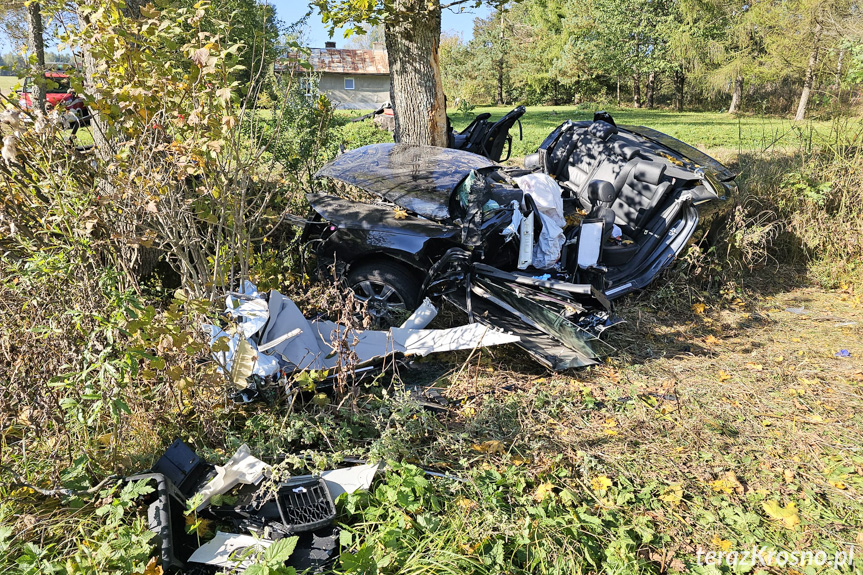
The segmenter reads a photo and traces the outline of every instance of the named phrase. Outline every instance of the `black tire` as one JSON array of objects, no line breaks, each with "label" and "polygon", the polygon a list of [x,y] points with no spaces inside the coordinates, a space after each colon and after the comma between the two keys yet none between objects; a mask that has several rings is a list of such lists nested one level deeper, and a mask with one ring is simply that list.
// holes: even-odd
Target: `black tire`
[{"label": "black tire", "polygon": [[419,306],[421,282],[414,270],[407,266],[396,262],[378,260],[364,263],[351,268],[347,277],[349,286],[361,301],[369,301],[367,311],[372,317],[377,328],[384,328],[400,325],[409,314]]}]

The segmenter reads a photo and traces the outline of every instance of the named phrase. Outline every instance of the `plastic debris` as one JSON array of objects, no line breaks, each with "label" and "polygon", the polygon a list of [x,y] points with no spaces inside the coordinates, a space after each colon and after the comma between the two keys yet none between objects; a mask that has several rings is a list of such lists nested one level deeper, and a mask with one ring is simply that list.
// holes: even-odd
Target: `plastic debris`
[{"label": "plastic debris", "polygon": [[846,349],[842,349],[834,355],[837,357],[848,358],[852,355],[850,351]]},{"label": "plastic debris", "polygon": [[274,542],[273,541],[248,535],[226,533],[219,531],[214,538],[197,549],[187,561],[195,563],[200,563],[225,567],[235,567],[244,568],[249,566],[255,554],[261,553]]},{"label": "plastic debris", "polygon": [[224,466],[215,466],[217,475],[197,493],[205,498],[196,510],[200,511],[209,505],[210,500],[213,496],[226,493],[240,483],[247,484],[257,484],[264,478],[264,472],[271,467],[251,455],[248,445],[243,444]]},{"label": "plastic debris", "polygon": [[376,473],[381,465],[377,464],[367,464],[348,468],[343,468],[322,472],[321,477],[326,483],[331,495],[335,501],[342,493],[352,493],[360,489],[369,489]]}]

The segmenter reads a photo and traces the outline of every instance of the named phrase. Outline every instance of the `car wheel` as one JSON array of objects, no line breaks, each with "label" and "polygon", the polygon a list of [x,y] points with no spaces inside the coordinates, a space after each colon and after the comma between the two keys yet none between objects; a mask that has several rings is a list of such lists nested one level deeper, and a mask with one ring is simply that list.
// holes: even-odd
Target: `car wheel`
[{"label": "car wheel", "polygon": [[367,303],[367,311],[373,320],[376,328],[384,328],[400,325],[419,304],[421,282],[410,268],[401,263],[379,261],[361,264],[349,271],[348,283],[358,300]]}]

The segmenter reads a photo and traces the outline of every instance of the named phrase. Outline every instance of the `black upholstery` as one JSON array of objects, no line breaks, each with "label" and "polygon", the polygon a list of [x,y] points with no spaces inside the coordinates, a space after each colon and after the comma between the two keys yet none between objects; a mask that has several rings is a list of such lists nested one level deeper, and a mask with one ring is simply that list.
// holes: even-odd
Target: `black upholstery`
[{"label": "black upholstery", "polygon": [[525,106],[518,106],[492,125],[488,132],[488,135],[483,145],[484,155],[493,161],[501,161],[504,146],[509,138],[511,142],[511,136],[509,136],[509,131],[526,111]]},{"label": "black upholstery", "polygon": [[615,214],[611,207],[616,198],[617,194],[612,183],[600,180],[591,180],[587,186],[587,194],[592,207],[591,211],[587,215],[586,219],[598,219],[603,221],[603,228],[602,241],[604,245],[612,233],[615,219]]},{"label": "black upholstery", "polygon": [[635,236],[655,210],[662,200],[670,185],[667,181],[663,182],[662,178],[666,165],[658,162],[646,162],[642,161],[635,164],[627,174],[623,170],[614,185],[618,190],[618,194],[612,208],[616,215],[616,221],[627,235]]}]

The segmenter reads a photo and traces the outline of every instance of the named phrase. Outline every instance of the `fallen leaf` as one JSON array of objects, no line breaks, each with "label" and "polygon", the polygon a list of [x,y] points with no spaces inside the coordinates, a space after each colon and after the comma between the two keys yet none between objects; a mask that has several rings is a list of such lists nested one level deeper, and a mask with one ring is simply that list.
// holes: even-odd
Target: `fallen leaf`
[{"label": "fallen leaf", "polygon": [[675,505],[679,503],[682,499],[683,491],[681,483],[672,483],[663,490],[659,496],[659,499],[670,504]]},{"label": "fallen leaf", "polygon": [[706,305],[702,303],[694,303],[696,304],[692,304],[691,308],[694,313],[698,315],[702,315],[705,311],[706,309]]},{"label": "fallen leaf", "polygon": [[591,480],[591,487],[596,491],[600,493],[605,493],[612,484],[612,481],[608,477],[604,476],[598,476]]},{"label": "fallen leaf", "polygon": [[394,211],[394,218],[398,220],[405,219],[409,216],[408,215],[407,211],[401,208],[395,208]]},{"label": "fallen leaf", "polygon": [[719,339],[712,335],[708,335],[705,339],[705,343],[712,346],[717,345],[721,342],[720,341]]},{"label": "fallen leaf", "polygon": [[474,444],[471,448],[475,451],[482,453],[492,454],[499,453],[504,453],[505,449],[501,441],[495,440],[490,440],[484,442],[480,444]]},{"label": "fallen leaf", "polygon": [[534,499],[537,501],[544,501],[548,496],[553,494],[554,485],[550,482],[546,482],[539,485],[534,495]]},{"label": "fallen leaf", "polygon": [[152,557],[147,564],[143,573],[143,575],[163,575],[163,569],[156,557]]},{"label": "fallen leaf", "polygon": [[722,382],[726,381],[730,379],[731,379],[731,375],[726,372],[722,370],[721,369],[718,373],[719,381]]},{"label": "fallen leaf", "polygon": [[763,371],[764,368],[762,364],[758,364],[749,362],[750,363],[746,363],[746,365],[750,370],[755,371]]},{"label": "fallen leaf", "polygon": [[726,540],[722,539],[719,535],[714,535],[711,541],[712,545],[717,549],[721,551],[728,551],[731,549],[732,543],[730,540]]},{"label": "fallen leaf", "polygon": [[795,502],[790,502],[784,507],[780,505],[778,501],[774,500],[770,500],[762,503],[762,507],[769,517],[782,523],[787,529],[793,529],[800,524],[800,520]]},{"label": "fallen leaf", "polygon": [[789,484],[793,481],[794,477],[794,473],[792,470],[786,469],[783,472],[784,479],[786,483],[787,484]]}]

